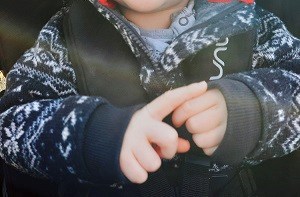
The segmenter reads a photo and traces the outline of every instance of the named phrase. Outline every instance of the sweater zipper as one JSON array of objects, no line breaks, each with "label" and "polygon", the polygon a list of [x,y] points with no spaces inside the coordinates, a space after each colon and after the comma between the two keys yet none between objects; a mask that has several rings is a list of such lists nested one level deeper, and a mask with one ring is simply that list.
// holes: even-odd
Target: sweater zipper
[{"label": "sweater zipper", "polygon": [[[162,84],[168,84],[168,79],[161,69],[159,63],[157,63],[153,60],[152,55],[146,44],[139,34],[136,31],[127,21],[122,18],[122,16],[116,13],[111,10],[100,4],[98,5],[107,12],[114,20],[119,22],[119,23],[126,31],[129,35],[132,41],[142,50],[140,53],[143,53],[152,67],[157,76],[156,80],[155,80],[153,85],[157,87],[163,87]],[[179,40],[181,36],[190,31],[196,30],[197,29],[202,28],[208,25],[216,22],[221,19],[229,13],[239,9],[240,8],[244,6],[244,3],[239,2],[235,2],[234,5],[213,17],[209,19],[203,23],[196,25],[178,35],[173,41]]]},{"label": "sweater zipper", "polygon": [[[100,6],[107,11],[112,18],[117,21],[121,22],[122,27],[124,27],[130,35],[134,35],[132,37],[134,42],[140,47],[149,59],[154,66],[156,64],[153,59],[152,59],[150,50],[147,47],[145,42],[132,26],[128,24],[128,22],[122,18],[119,14],[115,13],[111,10],[100,4]],[[196,30],[200,28],[202,28],[208,25],[208,24],[212,24],[220,20],[225,16],[230,13],[235,11],[244,6],[244,3],[240,2],[235,2],[233,5],[225,10],[204,22],[200,24],[198,24],[192,27],[178,35],[174,40],[175,40],[179,39],[182,35],[190,31]]]},{"label": "sweater zipper", "polygon": [[140,47],[152,63],[154,63],[153,59],[151,58],[151,54],[150,50],[146,47],[146,43],[144,41],[132,26],[125,20],[119,14],[115,13],[109,9],[105,8],[110,15],[114,20],[119,21],[123,28],[126,29],[127,33],[132,37],[134,42]]},{"label": "sweater zipper", "polygon": [[[215,23],[220,20],[225,16],[232,12],[233,12],[245,6],[243,2],[234,2],[232,6],[223,11],[219,14],[218,14],[204,22],[196,25],[188,29],[180,34],[175,38],[173,39],[175,40],[179,39],[182,35],[190,31],[196,30],[204,27],[208,25],[208,24],[212,24]],[[149,58],[153,64],[155,64],[151,57],[151,53],[147,47],[146,48],[146,44],[144,41],[132,26],[128,24],[129,23],[122,18],[122,17],[117,14],[112,12],[111,10],[107,9],[107,10],[114,19],[123,22],[120,24],[124,24],[125,29],[127,29],[129,33],[134,35],[135,40],[134,40],[138,46],[142,48]]]},{"label": "sweater zipper", "polygon": [[154,70],[158,75],[159,76],[158,80],[162,81],[160,83],[159,81],[156,83],[157,85],[166,84],[167,80],[167,78],[162,75],[162,72],[160,68],[159,70],[159,65],[153,60],[152,55],[145,42],[132,26],[125,20],[122,17],[122,16],[105,7],[106,6],[99,5],[102,6],[104,10],[105,9],[110,16],[111,17],[115,20],[118,21],[130,36],[135,43],[142,51],[148,60],[151,64]]}]

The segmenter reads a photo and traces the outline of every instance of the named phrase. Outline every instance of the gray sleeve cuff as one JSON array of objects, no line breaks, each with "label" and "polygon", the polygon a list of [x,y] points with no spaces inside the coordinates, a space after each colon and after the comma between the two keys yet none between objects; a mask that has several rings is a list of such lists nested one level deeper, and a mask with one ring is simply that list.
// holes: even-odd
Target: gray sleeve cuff
[{"label": "gray sleeve cuff", "polygon": [[254,149],[260,138],[262,126],[262,121],[260,105],[258,100],[255,95],[244,83],[237,81],[229,79],[220,79],[222,80],[213,81],[208,83],[208,89],[219,89],[222,93],[226,101],[227,108],[228,114],[227,127],[225,135],[222,142],[212,156],[212,160],[215,162],[232,165],[237,165],[242,162],[245,157]]}]

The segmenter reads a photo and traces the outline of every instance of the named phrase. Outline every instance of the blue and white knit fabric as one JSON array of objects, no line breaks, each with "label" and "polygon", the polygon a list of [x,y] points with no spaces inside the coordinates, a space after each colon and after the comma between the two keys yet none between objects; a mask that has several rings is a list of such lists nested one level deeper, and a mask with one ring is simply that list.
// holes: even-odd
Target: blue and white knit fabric
[{"label": "blue and white knit fabric", "polygon": [[74,71],[68,59],[68,54],[61,34],[62,12],[58,12],[46,25],[42,30],[34,47],[28,50],[18,61],[10,72],[7,78],[8,87],[5,95],[1,100],[0,131],[0,156],[7,163],[22,171],[38,176],[50,178],[62,177],[67,174],[75,174],[79,179],[81,176],[80,171],[82,159],[82,154],[81,150],[84,128],[87,120],[96,107],[104,103],[101,98],[82,96],[78,95],[75,84],[76,80]]},{"label": "blue and white knit fabric", "polygon": [[[1,113],[0,118],[0,156],[7,163],[25,172],[38,176],[53,179],[71,174],[80,179],[84,178],[83,158],[82,151],[84,132],[84,128],[90,115],[97,107],[106,103],[102,98],[77,95],[76,86],[76,77],[68,57],[68,53],[64,42],[62,30],[62,12],[58,12],[43,28],[34,47],[26,52],[13,67],[7,78],[7,90],[0,102]],[[263,129],[261,139],[253,152],[244,161],[253,164],[269,158],[283,156],[299,148],[300,144],[300,76],[299,72],[300,60],[300,41],[291,35],[279,19],[270,13],[257,9],[256,13],[259,18],[260,25],[257,44],[254,48],[253,62],[253,70],[249,72],[234,74],[228,77],[235,80],[241,81],[253,91],[262,105],[263,119]],[[162,57],[161,62],[166,72],[172,72],[187,55],[194,53],[204,47],[214,43],[223,37],[212,27],[188,32],[169,46]],[[254,17],[251,12],[239,10],[234,18],[239,18],[242,26],[246,29],[251,26],[251,22]],[[140,55],[132,39],[117,22],[116,26],[137,57]],[[109,14],[103,8],[97,8],[108,20],[113,21]],[[176,49],[179,45],[186,50],[178,54]],[[232,32],[232,27],[228,27],[222,34]],[[146,76],[145,81],[151,82]],[[175,74],[173,80],[177,79]]]}]

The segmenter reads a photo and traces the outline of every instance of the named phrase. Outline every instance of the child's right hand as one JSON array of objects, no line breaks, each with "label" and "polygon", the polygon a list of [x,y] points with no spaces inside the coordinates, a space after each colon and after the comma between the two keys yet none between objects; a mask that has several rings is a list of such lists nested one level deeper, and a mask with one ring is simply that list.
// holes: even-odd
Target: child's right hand
[{"label": "child's right hand", "polygon": [[[134,114],[125,133],[120,155],[120,167],[125,176],[133,183],[142,183],[146,181],[148,177],[148,172],[153,172],[159,169],[161,165],[161,157],[167,159],[172,159],[177,152],[186,152],[189,150],[190,146],[189,142],[183,139],[178,138],[178,134],[175,129],[162,121],[169,114],[186,101],[201,95],[206,91],[206,86],[205,82],[193,84],[172,90],[169,91],[158,97],[150,103]],[[158,146],[158,152],[154,149],[152,145]]]}]

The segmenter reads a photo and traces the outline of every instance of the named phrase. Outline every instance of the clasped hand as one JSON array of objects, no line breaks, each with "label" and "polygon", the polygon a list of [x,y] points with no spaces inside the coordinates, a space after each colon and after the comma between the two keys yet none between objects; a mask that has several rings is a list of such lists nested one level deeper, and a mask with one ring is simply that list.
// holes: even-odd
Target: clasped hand
[{"label": "clasped hand", "polygon": [[162,121],[166,116],[173,112],[172,117],[172,121],[175,127],[181,127],[184,123],[188,131],[192,134],[193,140],[198,147],[202,148],[206,155],[212,155],[222,141],[226,130],[227,122],[227,110],[225,100],[221,92],[217,89],[207,90],[207,83],[201,82],[171,90],[158,97],[150,103],[145,106],[134,114],[126,130],[120,154],[120,167],[125,176],[133,183],[142,183],[146,181],[148,177],[148,172],[153,172],[159,169],[161,165],[161,158],[169,159],[173,158],[176,153],[182,153],[186,152],[190,149],[190,145],[188,141],[178,137],[177,131],[172,127]]}]

